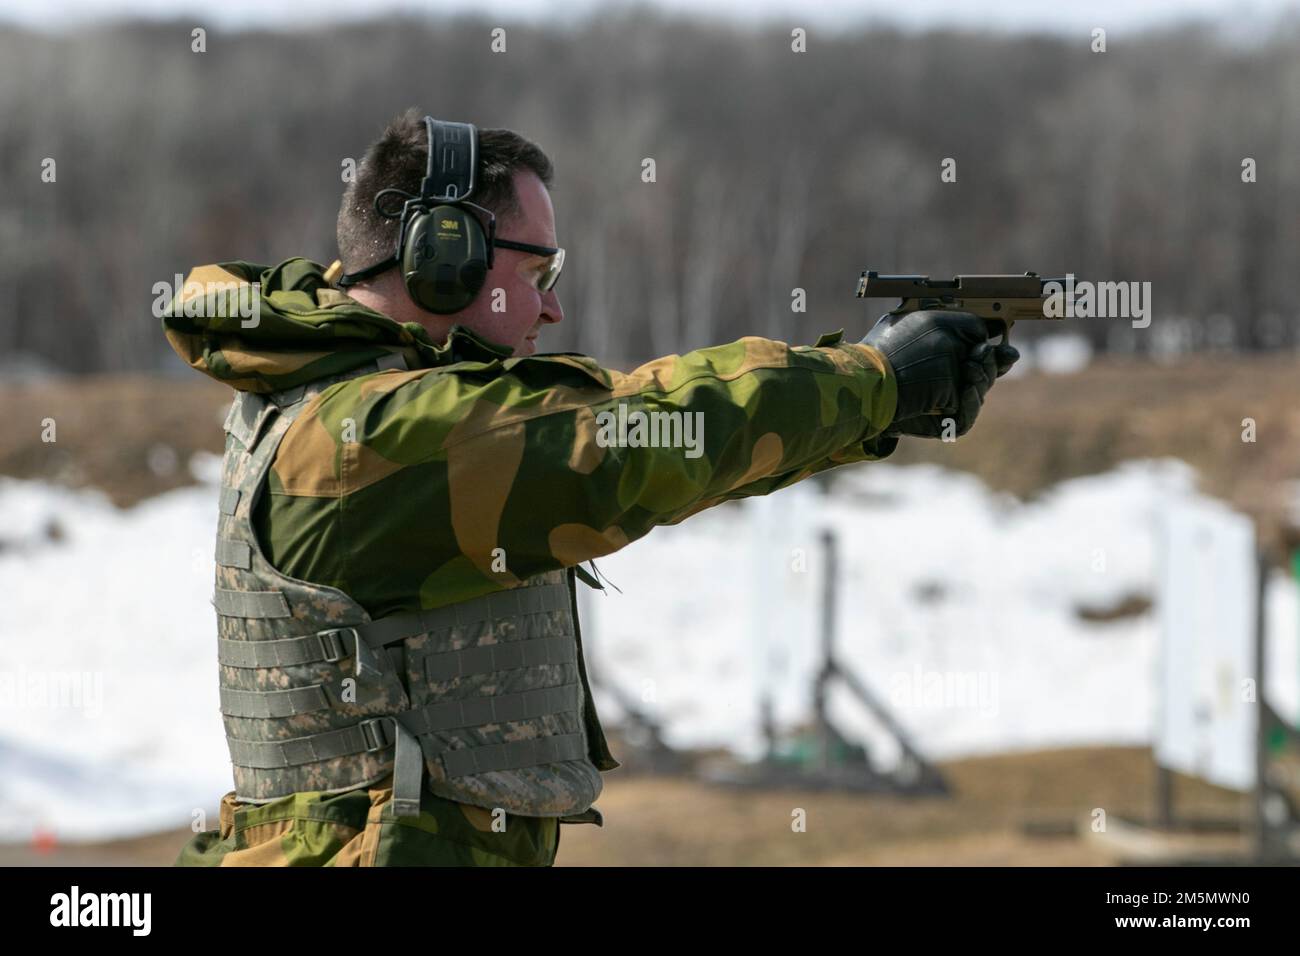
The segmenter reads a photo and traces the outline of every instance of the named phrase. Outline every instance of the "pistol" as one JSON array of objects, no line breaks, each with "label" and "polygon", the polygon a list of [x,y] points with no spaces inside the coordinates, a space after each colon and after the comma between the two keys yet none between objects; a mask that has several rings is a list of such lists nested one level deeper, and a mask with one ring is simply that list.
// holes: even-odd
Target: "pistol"
[{"label": "pistol", "polygon": [[942,308],[969,312],[985,320],[991,336],[1001,335],[1003,343],[1009,342],[1010,325],[1019,320],[1055,320],[1066,316],[1064,305],[1049,315],[1043,306],[1057,290],[1046,291],[1047,283],[1058,283],[1061,297],[1073,293],[1074,283],[1063,278],[1043,279],[1031,271],[1020,275],[959,275],[950,281],[934,280],[922,275],[886,275],[864,270],[861,274],[856,294],[858,298],[899,298],[901,303],[888,315],[899,315],[924,309]]}]

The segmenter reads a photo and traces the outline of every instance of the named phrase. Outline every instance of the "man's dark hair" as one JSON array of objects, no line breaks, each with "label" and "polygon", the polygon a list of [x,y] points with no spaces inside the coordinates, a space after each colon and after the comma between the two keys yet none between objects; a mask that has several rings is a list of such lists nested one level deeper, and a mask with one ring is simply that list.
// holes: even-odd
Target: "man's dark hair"
[{"label": "man's dark hair", "polygon": [[[393,187],[417,195],[427,169],[428,141],[423,112],[413,107],[390,122],[381,137],[368,148],[357,169],[355,179],[345,188],[337,220],[337,238],[340,258],[345,272],[357,271],[393,255],[399,231],[399,221],[382,217],[374,210],[374,198],[382,189]],[[553,165],[544,152],[535,144],[509,129],[478,129],[478,168],[470,201],[489,209],[497,216],[498,233],[505,233],[504,226],[522,212],[513,181],[514,174],[523,168],[533,171],[548,189],[552,185]]]}]

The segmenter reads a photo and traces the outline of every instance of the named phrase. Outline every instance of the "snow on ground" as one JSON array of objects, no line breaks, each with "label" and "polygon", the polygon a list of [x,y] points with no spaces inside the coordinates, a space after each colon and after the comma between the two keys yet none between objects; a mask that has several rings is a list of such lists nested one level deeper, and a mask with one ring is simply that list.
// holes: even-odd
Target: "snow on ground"
[{"label": "snow on ground", "polygon": [[[1091,625],[1075,616],[1077,604],[1107,605],[1129,594],[1151,596],[1155,576],[1155,521],[1163,502],[1194,495],[1192,471],[1178,462],[1143,462],[1058,486],[1030,504],[992,493],[976,479],[929,466],[898,467],[883,463],[843,469],[833,498],[806,482],[768,497],[728,503],[652,534],[596,564],[623,593],[580,590],[585,644],[598,677],[662,719],[670,744],[719,747],[752,757],[761,752],[760,697],[766,688],[777,727],[791,728],[809,719],[811,678],[819,661],[824,528],[834,528],[839,559],[835,646],[839,659],[883,702],[924,754],[939,758],[1043,746],[1149,742],[1153,722],[1157,625],[1154,612]],[[63,840],[102,838],[187,826],[201,807],[210,814],[231,782],[218,702],[212,596],[217,460],[199,455],[192,466],[202,482],[118,512],[101,495],[0,478],[0,583],[6,600],[0,635],[0,840],[24,840],[43,829]],[[1272,700],[1282,713],[1295,714],[1300,696],[1295,639],[1300,626],[1294,585],[1279,575],[1270,585]],[[865,742],[882,767],[893,761],[886,736],[858,702],[838,687],[830,695],[831,717]],[[598,689],[600,713],[610,723],[620,715],[618,699]]]},{"label": "snow on ground", "polygon": [[[891,713],[923,753],[935,758],[1064,745],[1149,743],[1155,716],[1158,619],[1155,611],[1098,624],[1078,619],[1077,607],[1112,607],[1127,596],[1154,597],[1158,518],[1164,503],[1195,496],[1193,471],[1178,461],[1130,463],[1108,474],[1065,482],[1030,504],[991,492],[976,478],[930,466],[896,467],[883,462],[845,472],[830,501],[807,482],[768,497],[725,504],[596,562],[622,593],[585,595],[584,634],[591,633],[596,667],[645,709],[663,718],[669,744],[696,747],[727,746],[746,757],[763,752],[760,697],[766,687],[779,729],[805,724],[811,714],[813,679],[821,661],[822,529],[833,528],[839,557],[835,655]],[[1282,714],[1295,714],[1300,697],[1296,585],[1280,573],[1270,582],[1270,698]],[[896,756],[891,739],[863,706],[838,686],[829,695],[832,720],[868,744],[873,760],[887,768]]]},{"label": "snow on ground", "polygon": [[[219,710],[213,593],[216,516],[214,456],[196,462],[204,484],[161,495],[126,511],[115,509],[103,495],[10,480],[0,480],[0,582],[6,600],[0,635],[0,839],[22,838],[41,827],[66,840],[130,834],[188,825],[196,808],[212,807],[232,785]],[[50,541],[42,529],[56,520],[63,540]]]}]

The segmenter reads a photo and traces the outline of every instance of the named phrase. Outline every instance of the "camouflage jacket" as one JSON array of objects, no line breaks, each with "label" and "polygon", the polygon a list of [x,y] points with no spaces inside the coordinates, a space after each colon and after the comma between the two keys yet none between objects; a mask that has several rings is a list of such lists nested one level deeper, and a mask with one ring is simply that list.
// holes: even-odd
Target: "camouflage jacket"
[{"label": "camouflage jacket", "polygon": [[296,257],[271,268],[237,261],[193,269],[163,324],[169,343],[188,365],[236,389],[263,392],[282,390],[400,352],[408,371],[386,370],[325,387],[289,428],[276,453],[254,521],[267,558],[284,574],[344,590],[374,617],[456,603],[618,550],[660,525],[676,523],[725,500],[769,493],[839,464],[885,457],[897,441],[880,437],[895,412],[897,383],[878,350],[825,334],[811,347],[756,337],[654,360],[623,374],[577,353],[543,353],[520,358],[457,325],[440,345],[417,323],[400,324],[327,285],[319,264]]}]

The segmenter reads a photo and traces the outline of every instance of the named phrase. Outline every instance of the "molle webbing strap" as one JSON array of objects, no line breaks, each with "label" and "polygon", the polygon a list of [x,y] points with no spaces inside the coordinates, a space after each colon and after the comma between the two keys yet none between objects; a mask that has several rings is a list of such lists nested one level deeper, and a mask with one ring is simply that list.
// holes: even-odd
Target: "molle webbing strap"
[{"label": "molle webbing strap", "polygon": [[219,662],[223,665],[244,668],[262,668],[290,666],[323,661],[337,661],[347,656],[351,652],[340,636],[344,632],[336,628],[300,637],[263,641],[232,640],[223,638],[219,640]]},{"label": "molle webbing strap", "polygon": [[[426,679],[434,682],[500,671],[577,662],[577,644],[569,636],[543,637],[434,654],[425,665]],[[234,641],[222,637],[217,654],[218,661],[228,667],[282,667],[320,661],[336,661],[347,656],[348,648],[337,635],[353,629],[345,628],[341,631],[323,631],[306,636],[274,641]],[[464,711],[478,716],[456,718],[450,723],[436,717],[417,733],[444,727],[462,727],[520,719],[508,702],[494,711]],[[252,709],[252,697],[285,695],[286,691],[238,691],[244,709]],[[322,692],[302,701],[318,701],[317,707],[289,711],[302,714],[331,705]],[[438,709],[462,705],[466,701],[448,701],[430,705],[429,713],[438,713]],[[222,707],[226,713],[238,717],[258,717],[256,713],[235,713]],[[541,711],[548,714],[565,708],[557,706]],[[511,696],[490,698],[498,701],[511,701]],[[284,717],[288,714],[264,714],[268,717]]]},{"label": "molle webbing strap", "polygon": [[424,668],[426,679],[431,682],[440,682],[470,675],[546,665],[577,663],[577,645],[571,634],[558,637],[519,640],[498,644],[472,647],[459,650],[429,655],[425,660]]},{"label": "molle webbing strap", "polygon": [[327,709],[333,705],[323,685],[313,685],[307,687],[267,691],[244,691],[224,687],[220,688],[221,709],[223,714],[229,716],[253,718],[280,718]]},{"label": "molle webbing strap", "polygon": [[[519,587],[435,609],[400,613],[372,621],[280,640],[251,642],[222,639],[219,644],[219,662],[238,667],[271,667],[339,659],[355,649],[358,639],[366,646],[377,649],[391,643],[445,627],[528,614],[569,609],[569,596],[565,582]],[[468,658],[464,666],[447,655],[430,655],[430,680],[443,680],[466,673],[478,673],[510,667],[480,667],[484,655],[500,655],[504,663],[521,656],[515,667],[538,663],[571,663],[558,638],[511,642],[486,648],[468,648],[454,653]],[[239,617],[290,617],[287,603],[280,592],[246,592],[218,589],[215,603],[220,614]],[[342,643],[344,635],[352,637],[352,647]]]},{"label": "molle webbing strap", "polygon": [[464,626],[495,619],[515,618],[521,615],[569,609],[568,587],[561,582],[556,584],[525,586],[495,592],[462,602],[435,609],[398,613],[356,627],[367,644],[376,647],[409,637],[451,626]]},{"label": "molle webbing strap", "polygon": [[289,618],[291,614],[287,601],[281,591],[247,591],[216,588],[213,602],[219,615],[231,617],[262,619],[267,618]]},{"label": "molle webbing strap", "polygon": [[449,777],[457,777],[579,759],[583,757],[585,749],[581,734],[566,734],[446,751],[439,757]]},{"label": "molle webbing strap", "polygon": [[400,818],[419,816],[424,768],[424,757],[419,743],[415,736],[400,722],[396,722],[393,728],[396,738],[393,778],[393,789],[392,802],[395,815]]},{"label": "molle webbing strap", "polygon": [[[337,661],[354,653],[358,638],[372,649],[423,632],[417,628],[391,639],[391,627],[377,633],[367,625],[360,625],[336,628],[298,637],[261,641],[219,639],[219,662],[224,665],[245,668],[279,667],[325,661]],[[566,635],[556,637],[528,639],[428,655],[425,666],[426,678],[431,681],[443,681],[470,674],[549,664],[575,663],[576,659],[576,642]]]},{"label": "molle webbing strap", "polygon": [[575,683],[535,689],[511,694],[457,699],[438,702],[399,713],[398,720],[416,735],[511,721],[516,721],[569,712],[573,709],[572,703],[580,692],[580,685]]},{"label": "molle webbing strap", "polygon": [[[417,709],[403,712],[403,721],[409,729],[418,734],[534,718],[571,711],[573,701],[582,691],[577,683],[533,689],[512,694],[464,698],[436,702]],[[220,688],[222,711],[226,716],[265,718],[279,718],[331,708],[333,703],[324,685],[317,684],[301,688],[262,691]]]},{"label": "molle webbing strap", "polygon": [[236,395],[223,427],[231,435],[243,446],[246,451],[251,451],[257,443],[274,410],[267,396],[253,392],[240,391]]},{"label": "molle webbing strap", "polygon": [[[358,638],[373,649],[444,627],[461,626],[508,615],[531,614],[568,609],[568,589],[562,581],[558,584],[541,584],[499,592],[427,611],[406,611],[376,620],[275,641],[237,641],[222,639],[217,648],[221,663],[235,667],[275,667],[320,661],[337,661],[353,649],[343,643],[343,636],[350,635],[354,644]],[[522,667],[540,663],[572,663],[567,650],[555,650],[563,643],[558,639],[535,639],[494,645],[489,648],[467,648],[454,653],[469,657],[464,666],[439,653],[429,657],[429,680],[446,680],[471,672],[478,675],[485,670],[508,670],[508,667],[478,667],[482,653],[502,654],[502,662],[510,661],[512,654],[523,654],[524,662],[512,666]],[[218,612],[233,617],[264,617],[221,610],[234,604],[234,597],[215,602]],[[275,594],[279,592],[228,592],[224,594]],[[517,649],[515,644],[540,645]],[[268,606],[276,606],[271,597]]]},{"label": "molle webbing strap", "polygon": [[219,565],[247,570],[251,568],[251,548],[247,543],[226,537],[218,537],[215,558]]},{"label": "molle webbing strap", "polygon": [[219,509],[221,514],[230,515],[234,515],[236,511],[241,495],[240,489],[226,486],[221,489],[219,500]]},{"label": "molle webbing strap", "polygon": [[[580,685],[570,684],[507,695],[440,702],[396,715],[396,721],[412,735],[481,725],[496,720],[520,720],[569,711],[568,705]],[[238,765],[256,768],[282,768],[390,747],[397,737],[388,723],[394,717],[376,717],[354,727],[283,740],[259,742],[230,739],[232,759]],[[583,753],[581,734],[566,734],[443,752],[440,757],[450,776],[511,769],[532,764],[580,758]],[[539,747],[547,741],[556,741],[554,753],[569,753],[571,739],[578,743],[572,756],[559,756],[541,760],[523,759],[535,754],[545,755],[553,751]]]},{"label": "molle webbing strap", "polygon": [[377,751],[393,745],[394,740],[390,731],[391,717],[376,717],[346,728],[286,740],[268,741],[250,741],[227,737],[232,760],[236,765],[258,769],[279,769],[328,760],[357,753]]}]

